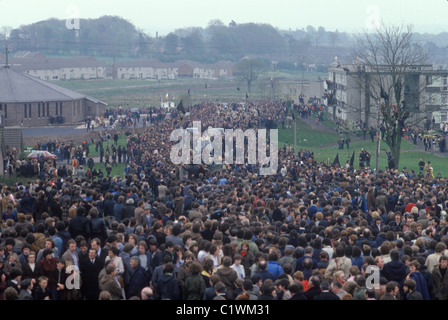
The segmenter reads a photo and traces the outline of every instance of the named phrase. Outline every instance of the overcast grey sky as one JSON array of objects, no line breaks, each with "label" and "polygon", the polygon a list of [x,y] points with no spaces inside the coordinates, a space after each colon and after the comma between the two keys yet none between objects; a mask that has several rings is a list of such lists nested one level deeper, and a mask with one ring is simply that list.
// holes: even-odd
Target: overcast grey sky
[{"label": "overcast grey sky", "polygon": [[51,18],[66,19],[75,15],[81,18],[95,18],[105,15],[115,15],[123,17],[142,29],[154,36],[156,31],[163,35],[177,28],[197,26],[205,28],[211,19],[220,19],[227,25],[232,19],[238,23],[250,22],[268,23],[281,29],[301,29],[308,25],[323,26],[328,30],[355,32],[370,28],[380,21],[409,24],[414,24],[414,31],[419,32],[439,33],[448,30],[448,0],[373,0],[369,1],[361,0],[198,0],[41,0],[0,0],[0,27],[7,25],[16,28],[23,24],[27,24]]}]

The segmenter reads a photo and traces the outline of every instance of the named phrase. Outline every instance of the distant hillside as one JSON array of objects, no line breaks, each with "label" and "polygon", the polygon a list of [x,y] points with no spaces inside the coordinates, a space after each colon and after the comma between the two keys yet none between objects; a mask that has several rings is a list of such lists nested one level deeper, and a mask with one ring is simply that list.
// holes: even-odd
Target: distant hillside
[{"label": "distant hillside", "polygon": [[[325,28],[309,26],[299,27],[295,30],[281,30],[269,24],[263,23],[249,23],[239,24],[233,21],[227,25],[219,20],[211,20],[206,28],[196,27],[177,29],[165,36],[149,35],[122,17],[114,16],[103,16],[96,19],[80,19],[80,30],[70,30],[66,28],[65,20],[49,19],[10,30],[5,26],[0,29],[0,44],[3,48],[7,45],[12,53],[19,51],[39,52],[48,56],[90,56],[109,61],[138,58],[152,58],[167,62],[185,59],[206,63],[212,63],[222,60],[238,61],[247,55],[286,64],[292,68],[300,68],[309,64],[328,65],[336,57],[342,61],[350,62],[354,39],[353,35],[343,32],[325,30]],[[447,32],[438,35],[416,34],[414,38],[428,50],[432,62],[444,64],[448,63],[447,55],[448,41]],[[9,32],[9,40],[5,38]]]}]

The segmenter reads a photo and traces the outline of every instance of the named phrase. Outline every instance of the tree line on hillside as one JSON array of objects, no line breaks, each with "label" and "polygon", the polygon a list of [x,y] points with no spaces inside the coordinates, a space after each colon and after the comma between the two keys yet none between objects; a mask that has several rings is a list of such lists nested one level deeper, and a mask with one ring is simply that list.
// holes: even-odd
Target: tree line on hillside
[{"label": "tree line on hillside", "polygon": [[[355,40],[354,35],[336,30],[330,31],[322,27],[307,26],[293,30],[281,30],[267,23],[239,23],[232,21],[227,24],[218,19],[210,20],[206,28],[198,27],[189,27],[177,29],[163,36],[149,34],[129,21],[119,16],[104,16],[94,19],[80,19],[79,29],[67,29],[66,21],[53,18],[22,26],[16,29],[6,26],[0,27],[0,44],[3,48],[7,45],[11,51],[33,51],[48,55],[75,55],[116,58],[152,58],[167,62],[185,59],[206,63],[212,63],[222,60],[238,61],[245,57],[255,57],[278,62],[280,67],[288,69],[301,69],[303,65],[316,64],[328,64],[336,57],[350,61]],[[446,63],[448,40],[444,33],[433,35],[414,33],[415,39],[424,45],[436,63]]]},{"label": "tree line on hillside", "polygon": [[[244,57],[250,56],[272,60],[288,62],[288,68],[297,67],[297,63],[314,63],[323,47],[327,50],[338,48],[340,52],[345,47],[349,47],[352,41],[351,34],[335,31],[327,31],[322,27],[315,28],[311,25],[305,28],[293,30],[280,30],[267,23],[244,23],[240,24],[233,21],[226,25],[220,20],[211,20],[206,28],[198,27],[192,27],[177,29],[164,36],[151,35],[134,25],[126,19],[116,16],[104,16],[96,19],[80,19],[79,30],[66,28],[66,20],[59,20],[54,18],[22,26],[16,29],[6,26],[0,27],[0,45],[4,48],[7,44],[11,51],[33,51],[48,55],[76,55],[117,58],[155,58],[167,62],[182,59],[189,59],[205,63],[211,63],[221,60],[237,61]],[[327,55],[321,61],[328,60]],[[319,48],[315,53],[313,48]]]}]

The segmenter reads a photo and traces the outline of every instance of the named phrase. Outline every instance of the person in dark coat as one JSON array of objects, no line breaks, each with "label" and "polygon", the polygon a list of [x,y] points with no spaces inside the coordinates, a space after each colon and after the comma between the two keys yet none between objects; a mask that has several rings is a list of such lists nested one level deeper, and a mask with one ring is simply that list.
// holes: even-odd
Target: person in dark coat
[{"label": "person in dark coat", "polygon": [[416,289],[417,285],[416,281],[415,281],[411,279],[407,279],[404,281],[403,288],[405,294],[404,296],[404,300],[424,300],[424,298],[422,294]]},{"label": "person in dark coat", "polygon": [[330,283],[326,281],[324,281],[320,284],[321,292],[314,297],[314,300],[328,300],[326,301],[333,300],[340,300],[340,298],[332,292],[331,293],[330,287]]},{"label": "person in dark coat", "polygon": [[382,271],[382,275],[389,281],[396,281],[400,286],[401,287],[406,277],[407,273],[407,269],[406,265],[402,262],[400,260],[400,256],[398,251],[394,249],[390,251],[390,253],[391,261],[385,264]]},{"label": "person in dark coat", "polygon": [[51,293],[51,291],[55,284],[52,280],[51,277],[52,272],[57,268],[57,258],[53,256],[53,250],[48,248],[43,251],[43,258],[39,261],[42,271],[42,276],[47,277],[47,281],[46,288],[47,286]]},{"label": "person in dark coat", "polygon": [[432,282],[432,296],[434,300],[448,300],[448,273],[446,272],[448,269],[448,259],[445,255],[441,255],[439,259],[439,264],[434,267],[431,278]]},{"label": "person in dark coat", "polygon": [[128,198],[130,199],[127,199],[125,205],[123,206],[122,213],[122,219],[129,219],[133,217],[134,217],[134,212],[135,208],[134,201],[132,198]]},{"label": "person in dark coat", "polygon": [[289,286],[288,289],[289,290],[291,294],[291,298],[288,300],[307,300],[307,298],[304,294],[303,285],[301,282],[295,282],[295,283]]},{"label": "person in dark coat", "polygon": [[117,202],[114,198],[114,196],[112,193],[108,192],[109,193],[106,193],[104,202],[103,203],[104,216],[105,218],[114,217],[114,207]]},{"label": "person in dark coat", "polygon": [[275,300],[271,286],[270,286],[266,284],[262,284],[260,287],[260,295],[259,300],[266,300],[270,301],[271,300]]},{"label": "person in dark coat", "polygon": [[430,293],[429,291],[427,282],[420,271],[419,270],[420,264],[415,260],[411,262],[409,267],[410,273],[407,277],[407,279],[411,279],[415,281],[416,283],[415,291],[418,291],[422,296],[423,300],[431,300]]},{"label": "person in dark coat", "polygon": [[49,212],[49,208],[48,199],[45,193],[45,191],[41,190],[40,190],[35,201],[34,208],[34,216],[37,222],[41,219],[42,214],[46,212],[47,213]]},{"label": "person in dark coat", "polygon": [[267,270],[267,263],[265,260],[261,260],[258,265],[258,271],[255,275],[260,276],[263,282],[267,279],[274,281],[276,280],[274,275],[268,271]]},{"label": "person in dark coat", "polygon": [[84,237],[86,240],[90,239],[91,230],[90,227],[90,222],[87,218],[86,216],[86,212],[85,208],[80,206],[76,210],[76,216],[72,218],[71,219],[69,223],[69,231],[73,239],[80,235]]},{"label": "person in dark coat", "polygon": [[36,262],[36,255],[34,252],[30,252],[27,257],[27,263],[23,265],[22,264],[22,269],[23,273],[22,276],[22,280],[29,279],[34,279],[36,283],[40,276],[44,275],[43,274],[42,268],[39,262]]},{"label": "person in dark coat", "polygon": [[86,300],[98,300],[100,292],[98,276],[102,268],[101,264],[97,256],[97,250],[90,248],[88,252],[88,258],[80,260],[81,284],[81,292]]},{"label": "person in dark coat", "polygon": [[34,214],[34,208],[36,200],[28,191],[25,191],[23,195],[23,196],[19,202],[20,212],[27,214]]},{"label": "person in dark coat", "polygon": [[43,276],[41,277],[40,277],[38,281],[38,285],[34,288],[33,296],[34,300],[51,300],[51,291],[49,287],[48,286],[49,280],[47,277]]},{"label": "person in dark coat", "polygon": [[158,279],[156,288],[155,289],[155,295],[156,299],[167,300],[178,300],[180,297],[179,285],[175,275],[174,274],[174,266],[172,262],[168,262],[165,266],[163,275]]},{"label": "person in dark coat", "polygon": [[140,260],[138,256],[133,256],[130,260],[130,264],[133,270],[133,273],[131,277],[130,282],[126,296],[128,298],[135,297],[135,296],[141,299],[141,290],[145,287],[149,285],[149,280],[148,275],[144,268],[140,264]]},{"label": "person in dark coat", "polygon": [[104,242],[107,238],[107,227],[105,222],[104,219],[99,217],[99,212],[97,208],[96,207],[92,207],[89,212],[90,217],[90,236],[93,238],[97,238],[101,240],[101,242]]},{"label": "person in dark coat", "polygon": [[310,287],[305,293],[307,300],[314,300],[315,296],[319,295],[321,292],[320,281],[318,277],[316,276],[312,276],[309,280],[308,282]]},{"label": "person in dark coat", "polygon": [[60,260],[57,263],[57,268],[52,271],[51,276],[51,281],[56,284],[52,291],[52,295],[51,300],[65,300],[66,288],[66,281],[69,275],[66,273],[65,262]]},{"label": "person in dark coat", "polygon": [[204,279],[201,275],[202,266],[197,260],[191,263],[189,270],[192,274],[186,278],[185,282],[184,299],[187,300],[202,300],[206,289],[206,285]]}]

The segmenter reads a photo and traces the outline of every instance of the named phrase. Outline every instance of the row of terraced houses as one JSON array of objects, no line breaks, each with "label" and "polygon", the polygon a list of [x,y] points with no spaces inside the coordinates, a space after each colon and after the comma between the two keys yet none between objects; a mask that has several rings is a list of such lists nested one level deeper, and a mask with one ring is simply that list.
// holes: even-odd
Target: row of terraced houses
[{"label": "row of terraced houses", "polygon": [[[81,56],[70,58],[57,58],[47,57],[39,53],[25,52],[17,52],[14,56],[9,58],[9,64],[17,71],[44,80],[80,80],[112,78],[119,79],[173,79],[182,77],[189,78],[217,79],[231,77],[233,74],[233,68],[235,63],[228,61],[222,61],[212,64],[204,64],[188,60],[184,60],[167,63],[162,62],[156,59],[139,59],[123,62],[117,62],[110,66],[104,62],[88,56]],[[0,61],[5,61],[3,56]]]}]

